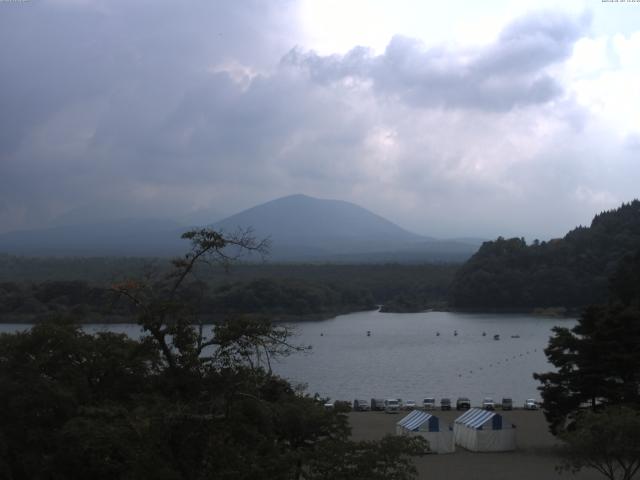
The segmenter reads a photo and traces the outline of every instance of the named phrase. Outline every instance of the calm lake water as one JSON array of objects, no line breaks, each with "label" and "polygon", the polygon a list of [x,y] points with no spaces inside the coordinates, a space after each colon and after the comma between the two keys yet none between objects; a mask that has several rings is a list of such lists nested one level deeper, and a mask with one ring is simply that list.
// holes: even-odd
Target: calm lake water
[{"label": "calm lake water", "polygon": [[[305,382],[310,393],[316,392],[325,397],[344,400],[396,397],[420,402],[425,396],[448,397],[468,396],[476,405],[487,395],[498,401],[504,396],[512,397],[516,406],[521,406],[526,398],[540,398],[531,373],[552,370],[543,353],[554,325],[572,326],[576,321],[524,315],[500,314],[466,314],[443,312],[427,312],[411,314],[398,314],[374,312],[358,312],[323,321],[288,324],[296,329],[293,343],[312,346],[310,353],[293,355],[273,365],[275,371],[294,382]],[[138,325],[90,325],[85,328],[91,332],[108,329],[137,337],[142,333]],[[21,325],[0,325],[0,331],[14,331],[28,327]],[[499,340],[492,339],[495,334],[501,335]]]},{"label": "calm lake water", "polygon": [[[533,372],[543,372],[551,370],[543,351],[555,325],[572,326],[576,321],[523,315],[467,314],[440,312],[428,312],[412,314],[397,314],[374,312],[362,312],[337,317],[327,321],[295,325],[298,343],[312,345],[311,354],[293,356],[274,367],[279,373],[293,381],[305,381],[309,391],[336,399],[400,397],[420,402],[425,396],[448,397],[468,396],[476,405],[486,396],[492,396],[498,401],[504,396],[511,396],[517,405],[523,405],[525,398],[539,398],[537,383],[532,377]],[[498,333],[501,339],[497,341],[492,338]],[[369,329],[371,336],[365,335]]]}]

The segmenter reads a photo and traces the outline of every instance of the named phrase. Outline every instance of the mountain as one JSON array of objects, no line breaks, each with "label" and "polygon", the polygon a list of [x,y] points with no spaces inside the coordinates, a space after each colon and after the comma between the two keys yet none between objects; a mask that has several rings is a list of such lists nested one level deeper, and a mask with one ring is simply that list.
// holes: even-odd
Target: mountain
[{"label": "mountain", "polygon": [[391,261],[410,262],[432,260],[461,260],[469,257],[478,246],[460,242],[442,241],[412,233],[382,217],[353,203],[337,200],[320,199],[298,194],[277,199],[246,210],[213,224],[213,228],[229,232],[250,227],[257,238],[269,237],[272,243],[271,258],[277,260],[301,261],[306,260],[347,262],[387,262]]},{"label": "mountain", "polygon": [[242,228],[251,227],[257,237],[269,237],[274,247],[280,249],[303,249],[312,254],[320,254],[329,252],[337,254],[377,251],[417,242],[424,238],[400,227],[382,217],[354,204],[345,201],[317,199],[304,195],[291,195],[262,204],[246,210],[213,224],[213,228],[229,232]]},{"label": "mountain", "polygon": [[[336,200],[318,199],[303,195],[292,195],[257,205],[208,226],[229,233],[250,227],[257,238],[269,238],[272,246],[269,261],[322,262],[328,261],[345,263],[388,262],[412,263],[430,261],[464,261],[480,246],[475,242],[438,240],[410,232],[382,217],[352,203]],[[189,247],[179,236],[186,229],[176,222],[153,220],[123,220],[87,225],[65,226],[39,230],[12,232],[0,236],[0,252],[28,255],[60,255],[95,256],[99,255],[150,256],[180,255]]]},{"label": "mountain", "polygon": [[491,242],[485,242],[477,252],[459,269],[451,286],[450,304],[455,308],[481,310],[528,310],[539,308],[561,307],[575,310],[591,304],[604,302],[608,296],[609,280],[626,260],[640,251],[640,201],[635,200],[614,210],[604,212],[595,216],[589,227],[578,227],[566,234],[563,238],[527,245],[524,239],[515,238],[509,239],[500,238]]}]

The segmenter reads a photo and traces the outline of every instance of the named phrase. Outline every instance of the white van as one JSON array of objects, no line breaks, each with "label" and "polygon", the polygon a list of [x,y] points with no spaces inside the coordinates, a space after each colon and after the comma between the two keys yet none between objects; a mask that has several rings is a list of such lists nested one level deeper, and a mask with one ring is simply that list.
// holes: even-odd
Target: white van
[{"label": "white van", "polygon": [[436,399],[433,397],[428,397],[423,399],[423,409],[426,410],[434,410],[436,406]]},{"label": "white van", "polygon": [[396,399],[389,399],[385,400],[385,412],[388,413],[398,413],[400,410],[400,402]]}]

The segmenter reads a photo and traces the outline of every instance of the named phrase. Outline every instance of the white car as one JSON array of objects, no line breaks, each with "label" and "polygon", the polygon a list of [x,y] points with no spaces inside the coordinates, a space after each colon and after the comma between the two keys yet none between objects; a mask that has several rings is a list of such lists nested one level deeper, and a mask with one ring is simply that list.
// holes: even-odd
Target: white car
[{"label": "white car", "polygon": [[435,398],[431,397],[424,398],[422,407],[426,410],[432,410],[436,408],[436,402]]},{"label": "white car", "polygon": [[495,403],[492,397],[485,397],[482,402],[482,408],[486,410],[495,410]]},{"label": "white car", "polygon": [[404,409],[407,410],[413,410],[417,408],[416,402],[412,400],[406,400],[404,404]]},{"label": "white car", "polygon": [[538,409],[538,405],[535,399],[527,399],[524,404],[524,409],[527,410],[536,410]]}]

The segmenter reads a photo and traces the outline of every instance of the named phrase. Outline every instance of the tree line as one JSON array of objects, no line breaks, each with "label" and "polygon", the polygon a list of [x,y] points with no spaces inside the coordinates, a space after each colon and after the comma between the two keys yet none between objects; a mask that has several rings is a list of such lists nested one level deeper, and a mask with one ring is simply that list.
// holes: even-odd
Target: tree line
[{"label": "tree line", "polygon": [[[222,269],[210,270],[195,265],[193,275],[180,291],[184,301],[188,301],[198,310],[198,314],[208,316],[208,321],[215,321],[228,314],[262,314],[278,320],[332,317],[339,314],[376,308],[376,305],[384,304],[387,311],[418,311],[444,302],[447,296],[447,288],[457,266],[428,264],[411,266],[394,264],[382,265],[242,265],[236,265],[228,274]],[[92,274],[86,273],[84,278],[63,277],[42,281],[0,281],[0,318],[6,322],[38,322],[57,314],[73,315],[81,321],[106,323],[132,321],[133,310],[113,292],[111,285],[131,276],[147,278],[151,282],[166,275],[169,270],[155,263],[148,264],[146,268],[135,262],[130,270],[121,271],[110,280],[90,281],[85,277],[97,278]],[[68,260],[72,266],[81,259]],[[41,261],[47,264],[46,260],[33,259],[36,265]],[[70,268],[71,275],[75,275],[77,268]],[[54,265],[59,261],[52,258]],[[59,266],[64,270],[64,262]]]},{"label": "tree line", "polygon": [[640,201],[635,200],[616,209],[596,215],[589,227],[578,227],[567,234],[564,238],[541,242],[536,240],[529,245],[523,238],[506,239],[501,237],[494,241],[484,243],[476,254],[458,270],[451,285],[449,299],[452,307],[458,309],[495,310],[532,310],[538,308],[560,307],[575,311],[593,303],[602,303],[607,301],[609,278],[626,255],[633,255],[640,247]]}]

